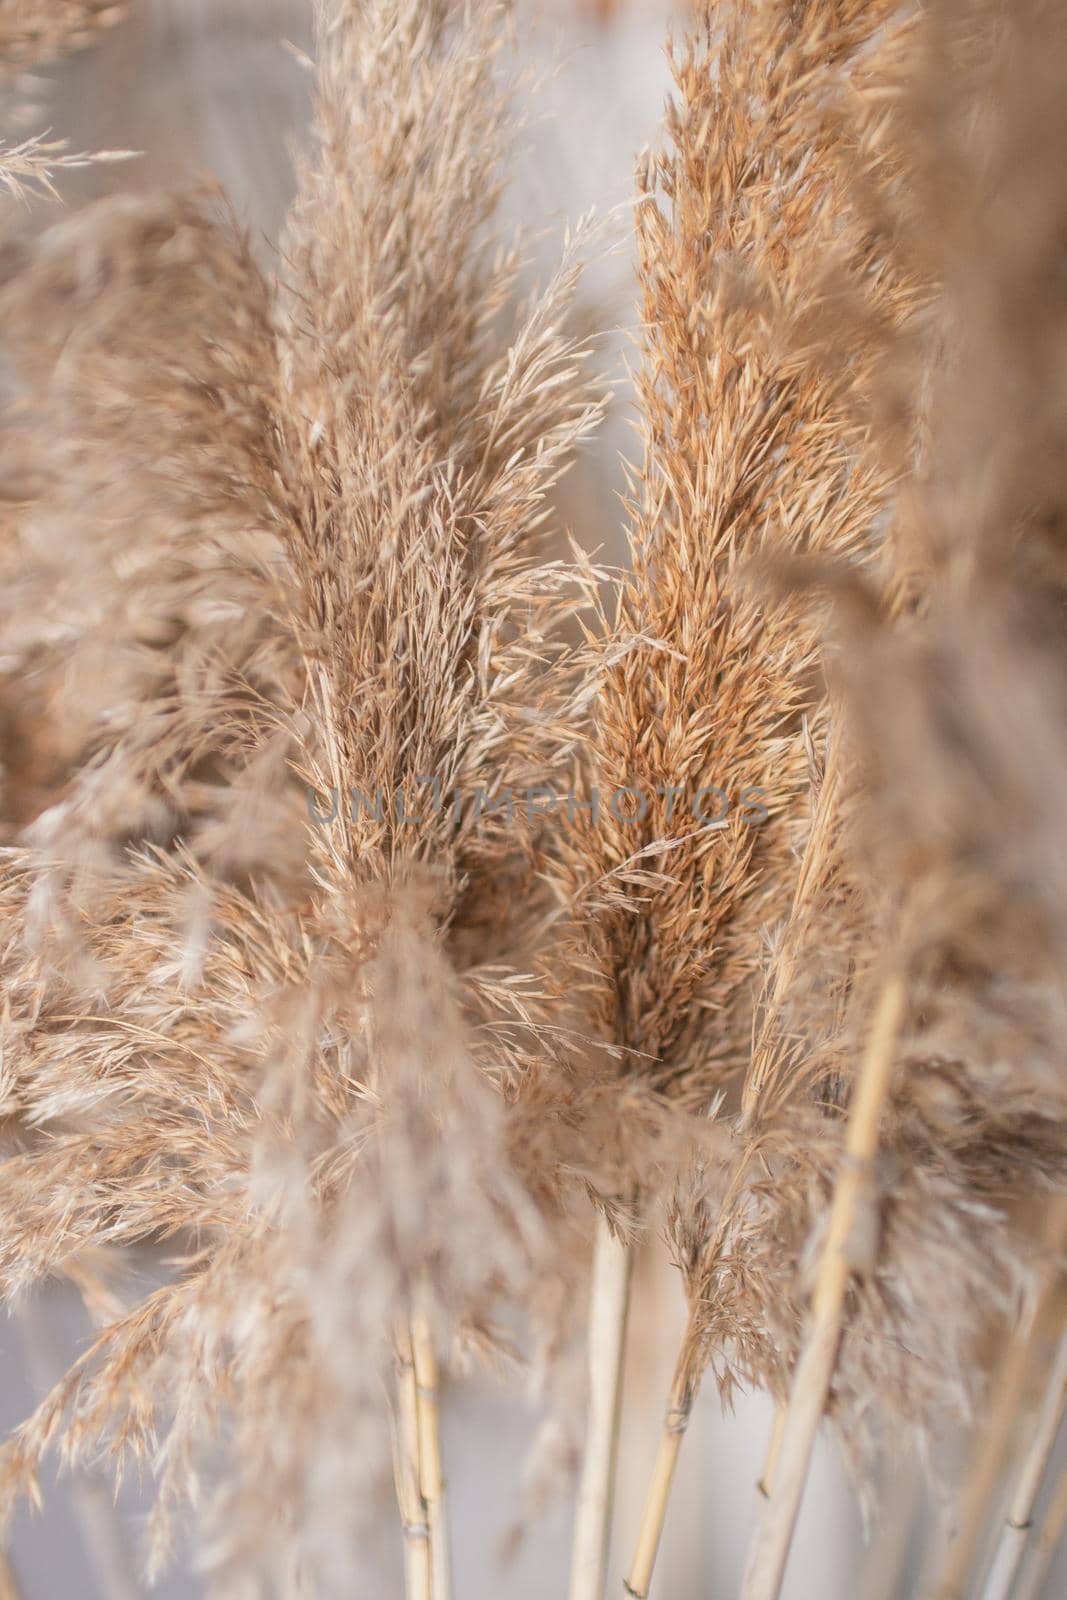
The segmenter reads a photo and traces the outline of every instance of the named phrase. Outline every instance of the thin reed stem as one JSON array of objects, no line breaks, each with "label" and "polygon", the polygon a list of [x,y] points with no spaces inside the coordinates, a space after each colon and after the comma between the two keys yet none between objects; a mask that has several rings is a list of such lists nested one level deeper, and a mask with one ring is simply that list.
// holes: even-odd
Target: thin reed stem
[{"label": "thin reed stem", "polygon": [[411,1334],[417,1401],[420,1488],[427,1515],[431,1556],[433,1600],[451,1600],[452,1587],[446,1499],[442,1460],[437,1362],[428,1318],[420,1305],[411,1320]]},{"label": "thin reed stem", "polygon": [[419,1460],[419,1427],[416,1377],[410,1334],[406,1326],[398,1329],[396,1340],[396,1398],[393,1435],[395,1485],[404,1538],[405,1600],[433,1600],[429,1522],[421,1491]]},{"label": "thin reed stem", "polygon": [[1061,1255],[1067,1246],[1067,1197],[1060,1196],[1049,1209],[1042,1241],[1051,1261],[1043,1277],[1030,1321],[1013,1331],[994,1380],[994,1409],[981,1429],[964,1491],[959,1530],[947,1550],[933,1592],[934,1600],[965,1600],[982,1543],[990,1526],[992,1502],[1003,1479],[1004,1461],[1008,1459],[1035,1364],[1036,1345],[1044,1333],[1049,1313],[1049,1302],[1056,1292],[1062,1273]]},{"label": "thin reed stem", "polygon": [[23,1596],[12,1561],[6,1552],[0,1550],[0,1600],[23,1600]]},{"label": "thin reed stem", "polygon": [[852,1268],[850,1245],[858,1218],[870,1195],[880,1116],[891,1083],[897,1041],[906,1005],[903,979],[897,974],[887,981],[877,1003],[848,1121],[843,1165],[837,1180],[805,1344],[796,1366],[774,1482],[752,1546],[743,1586],[743,1600],[778,1600],[816,1436],[825,1407],[842,1334],[845,1299]]},{"label": "thin reed stem", "polygon": [[[691,1406],[691,1353],[704,1312],[704,1292],[693,1295],[657,1457],[628,1584],[631,1595],[644,1596],[650,1587],[677,1461]],[[819,812],[821,823],[813,829],[795,887],[790,919],[791,938],[787,940],[776,965],[759,1042],[745,1086],[742,1105],[743,1121],[751,1121],[773,1069],[775,1054],[771,1046],[782,1005],[796,967],[800,947],[794,933],[799,924],[799,911],[817,874],[838,784],[837,765],[830,757]],[[707,1278],[720,1258],[725,1243],[727,1223],[747,1179],[758,1148],[754,1143],[738,1164],[720,1209],[720,1220],[705,1253],[703,1272]],[[785,1405],[778,1405],[759,1488],[768,1496],[781,1444],[785,1418]]]},{"label": "thin reed stem", "polygon": [[1061,1473],[1054,1490],[1046,1513],[1030,1544],[1028,1553],[1013,1600],[1039,1600],[1052,1562],[1067,1526],[1067,1467]]},{"label": "thin reed stem", "polygon": [[769,1499],[776,1474],[783,1441],[787,1412],[785,1404],[777,1403],[774,1420],[765,1458],[764,1468],[758,1486],[759,1490],[765,1498]]},{"label": "thin reed stem", "polygon": [[[627,1587],[628,1592],[642,1600],[650,1588],[682,1440],[687,1429],[692,1403],[692,1365],[690,1353],[701,1313],[697,1304],[690,1306],[687,1324],[676,1366],[659,1446],[641,1523]],[[724,1242],[724,1221],[745,1180],[754,1152],[739,1164],[721,1208],[720,1222],[707,1253],[707,1263],[717,1261]],[[761,1488],[768,1483],[774,1468],[785,1409],[779,1406],[761,1481]]]},{"label": "thin reed stem", "polygon": [[680,1365],[673,1385],[629,1576],[625,1583],[626,1592],[637,1600],[647,1600],[665,1521],[667,1508],[682,1441],[688,1425],[692,1401],[691,1389]]},{"label": "thin reed stem", "polygon": [[600,1600],[604,1593],[613,1509],[624,1359],[632,1267],[632,1249],[614,1235],[604,1215],[598,1214],[594,1246],[588,1341],[589,1397],[585,1455],[576,1511],[569,1600]]},{"label": "thin reed stem", "polygon": [[1034,1508],[1045,1475],[1067,1403],[1067,1329],[1061,1335],[1029,1448],[1020,1466],[1009,1504],[1008,1515],[1002,1528],[983,1593],[984,1600],[1010,1600],[1033,1525]]}]

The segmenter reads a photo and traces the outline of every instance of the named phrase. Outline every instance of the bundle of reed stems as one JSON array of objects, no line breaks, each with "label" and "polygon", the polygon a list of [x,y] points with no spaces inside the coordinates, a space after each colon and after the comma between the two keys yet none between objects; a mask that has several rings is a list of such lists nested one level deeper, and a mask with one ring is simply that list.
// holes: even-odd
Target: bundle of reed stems
[{"label": "bundle of reed stems", "polygon": [[[99,1331],[0,1455],[0,1506],[8,1517],[47,1463],[150,1471],[159,1485],[146,1559],[154,1575],[185,1540],[218,1595],[378,1593],[380,1510],[393,1485],[406,1600],[463,1600],[441,1419],[447,1379],[473,1358],[538,1377],[547,1412],[518,1521],[532,1540],[541,1496],[574,1486],[570,1600],[602,1600],[627,1544],[626,1593],[647,1600],[699,1385],[768,1391],[778,1409],[754,1503],[741,1600],[782,1595],[818,1432],[832,1426],[881,1532],[856,1595],[1037,1600],[1067,1520],[1056,1448],[1067,1398],[1067,898],[1064,598],[1066,18],[1046,0],[706,0],[686,12],[660,144],[637,167],[637,460],[627,466],[625,571],[596,564],[609,529],[564,526],[557,486],[611,403],[575,306],[584,261],[605,246],[586,221],[569,231],[547,288],[524,289],[523,245],[498,220],[520,105],[512,8],[492,0],[314,0],[313,119],[280,249],[265,262],[216,186],[114,195],[62,217],[8,214],[0,264],[0,972],[0,1291],[10,1304],[57,1277],[81,1295]],[[660,1235],[679,1268],[687,1315],[640,1522],[612,1529],[635,1254]],[[0,3],[0,61],[12,79],[122,23],[122,7]],[[0,179],[13,199],[54,201],[75,156],[43,127],[0,142]],[[928,1464],[929,1496],[893,1492],[913,1451]],[[138,1282],[139,1252],[178,1251],[151,1293]],[[0,1594],[25,1581],[3,1556]]]}]

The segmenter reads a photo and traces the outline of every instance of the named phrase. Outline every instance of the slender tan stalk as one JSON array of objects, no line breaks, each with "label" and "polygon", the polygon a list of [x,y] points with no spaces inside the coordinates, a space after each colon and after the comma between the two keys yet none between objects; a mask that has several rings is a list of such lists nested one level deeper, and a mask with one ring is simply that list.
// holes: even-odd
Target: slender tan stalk
[{"label": "slender tan stalk", "polygon": [[1067,1468],[1064,1468],[1056,1485],[1046,1513],[1030,1545],[1028,1557],[1021,1573],[1014,1600],[1038,1600],[1043,1591],[1049,1568],[1067,1526]]},{"label": "slender tan stalk", "polygon": [[664,1526],[667,1508],[682,1441],[688,1425],[693,1394],[680,1368],[676,1375],[661,1435],[660,1444],[643,1515],[629,1577],[625,1584],[626,1592],[638,1600],[646,1600],[649,1590]]},{"label": "slender tan stalk", "polygon": [[765,1458],[765,1463],[758,1487],[764,1497],[769,1499],[776,1474],[781,1451],[787,1414],[786,1405],[779,1403],[776,1408],[774,1420]]},{"label": "slender tan stalk", "polygon": [[396,1342],[396,1404],[394,1418],[394,1471],[397,1499],[404,1536],[405,1600],[432,1600],[432,1583],[429,1522],[420,1484],[419,1422],[416,1378],[410,1333],[407,1328],[399,1328]]},{"label": "slender tan stalk", "polygon": [[897,1040],[905,1010],[905,988],[900,974],[887,980],[878,1000],[848,1119],[844,1163],[837,1181],[807,1335],[794,1376],[774,1483],[753,1544],[743,1586],[743,1600],[774,1600],[779,1595],[819,1424],[824,1412],[842,1333],[845,1298],[851,1271],[850,1242],[871,1187],[873,1161],[877,1150],[879,1118],[891,1084]]},{"label": "slender tan stalk", "polygon": [[[705,1296],[702,1288],[693,1298],[673,1380],[671,1393],[627,1587],[630,1593],[641,1598],[648,1593],[661,1538],[676,1465],[691,1409],[692,1355],[702,1317]],[[795,932],[800,922],[799,912],[812,881],[816,878],[838,787],[836,766],[831,767],[824,782],[816,826],[812,830],[795,887],[787,940],[775,968],[763,1028],[744,1089],[743,1114],[750,1118],[774,1063],[774,1027],[799,954]],[[710,1274],[723,1246],[726,1221],[743,1186],[757,1148],[754,1144],[741,1160],[720,1209],[720,1222],[705,1254],[704,1271]],[[777,1463],[785,1417],[785,1407],[779,1404],[760,1482],[761,1493],[768,1494]]]},{"label": "slender tan stalk", "polygon": [[1036,1345],[1046,1328],[1050,1301],[1056,1291],[1061,1272],[1060,1258],[1067,1245],[1067,1198],[1059,1197],[1049,1210],[1043,1242],[1051,1258],[1030,1321],[1016,1329],[1007,1346],[994,1381],[993,1413],[981,1428],[964,1492],[959,1530],[949,1546],[933,1590],[935,1600],[965,1600],[980,1546],[990,1525],[992,1502],[1002,1481],[1004,1463],[1008,1458],[1035,1364]]},{"label": "slender tan stalk", "polygon": [[1067,1403],[1067,1330],[1061,1335],[1029,1447],[1019,1469],[1012,1492],[1006,1519],[1001,1531],[983,1594],[984,1600],[1010,1600],[1033,1525],[1034,1507],[1045,1475]]},{"label": "slender tan stalk", "polygon": [[600,1600],[604,1593],[614,1498],[623,1371],[632,1266],[632,1249],[614,1234],[602,1212],[598,1215],[594,1246],[588,1346],[589,1366],[589,1409],[584,1462],[576,1510],[569,1600]]},{"label": "slender tan stalk", "polygon": [[419,1305],[411,1319],[411,1335],[417,1403],[419,1476],[421,1495],[426,1508],[431,1556],[433,1600],[451,1600],[452,1588],[446,1500],[441,1448],[438,1368],[429,1321],[424,1309]]},{"label": "slender tan stalk", "polygon": [[932,1592],[935,1600],[964,1600],[983,1536],[988,1532],[990,1503],[997,1491],[1029,1376],[1033,1349],[1029,1338],[1018,1338],[1011,1341],[998,1374],[994,1412],[988,1430],[983,1430],[981,1442],[965,1487],[959,1531],[949,1544],[940,1576]]},{"label": "slender tan stalk", "polygon": [[0,1551],[0,1600],[24,1600],[12,1562],[6,1552]]}]

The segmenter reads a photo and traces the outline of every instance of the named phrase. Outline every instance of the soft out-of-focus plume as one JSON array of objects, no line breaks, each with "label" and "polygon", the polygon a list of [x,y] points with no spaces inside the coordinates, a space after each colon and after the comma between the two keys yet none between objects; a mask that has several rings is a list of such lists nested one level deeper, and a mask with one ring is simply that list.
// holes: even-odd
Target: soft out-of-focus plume
[{"label": "soft out-of-focus plume", "polygon": [[53,60],[60,55],[85,48],[96,40],[102,30],[113,25],[121,19],[128,6],[120,0],[0,0],[0,69],[5,72],[25,70]]},{"label": "soft out-of-focus plume", "polygon": [[912,370],[914,459],[898,494],[896,530],[877,589],[837,576],[836,657],[843,724],[820,806],[819,847],[786,937],[789,962],[751,1069],[737,1175],[704,1285],[708,1343],[733,1342],[743,1376],[782,1392],[798,1345],[809,1278],[839,1160],[844,1108],[870,1016],[873,988],[889,959],[906,975],[908,1001],[893,1090],[882,1122],[877,1187],[862,1216],[830,1405],[848,1443],[860,1456],[871,1417],[915,1423],[927,1432],[970,1407],[983,1382],[982,1339],[1015,1304],[1033,1254],[1028,1202],[1064,1182],[1062,813],[1064,668],[1058,531],[1062,516],[1063,383],[1055,369],[1066,312],[1058,266],[1065,218],[1058,177],[1067,130],[1058,83],[1067,60],[1067,31],[1053,7],[945,2],[931,7],[896,131],[911,179],[899,217],[901,246],[937,293],[902,349],[896,375]]}]

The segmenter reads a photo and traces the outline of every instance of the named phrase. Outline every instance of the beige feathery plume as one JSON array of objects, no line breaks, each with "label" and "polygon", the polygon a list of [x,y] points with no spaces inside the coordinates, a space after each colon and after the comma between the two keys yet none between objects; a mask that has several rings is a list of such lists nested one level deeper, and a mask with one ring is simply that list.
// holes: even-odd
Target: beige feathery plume
[{"label": "beige feathery plume", "polygon": [[502,1295],[534,1300],[549,1224],[513,1156],[506,1097],[530,1050],[528,991],[484,940],[485,906],[508,880],[528,902],[530,834],[522,804],[505,804],[551,762],[564,739],[555,633],[576,602],[574,579],[539,553],[552,484],[600,411],[583,378],[583,350],[558,330],[578,273],[572,248],[555,282],[501,335],[515,255],[496,251],[490,227],[506,113],[498,8],[384,0],[360,8],[339,1],[320,9],[316,152],[301,174],[278,290],[262,279],[229,221],[202,198],[112,202],[92,209],[5,260],[0,312],[16,383],[3,465],[18,583],[5,623],[5,666],[28,684],[48,757],[13,788],[2,945],[12,1015],[4,1057],[5,1106],[23,1147],[1,1170],[0,1278],[8,1294],[65,1265],[87,1246],[177,1236],[185,1253],[175,1280],[113,1324],[8,1447],[7,1488],[30,1482],[45,1449],[59,1439],[66,1459],[154,1457],[166,1505],[209,1476],[210,1556],[226,1588],[270,1570],[278,1584],[350,1592],[388,1452],[379,1393],[396,1326],[417,1304],[432,1334],[486,1326]]},{"label": "beige feathery plume", "polygon": [[[633,574],[622,581],[616,618],[590,646],[590,761],[559,875],[572,929],[571,966],[581,977],[594,1033],[627,1054],[603,1072],[622,1086],[619,1116],[640,1091],[702,1114],[736,1082],[748,1055],[767,928],[785,916],[809,813],[809,720],[822,703],[817,629],[802,601],[760,592],[750,579],[753,564],[802,555],[858,556],[867,549],[888,482],[885,469],[864,452],[863,385],[878,319],[898,315],[901,293],[863,216],[848,222],[847,119],[841,99],[849,70],[864,77],[863,50],[894,17],[896,6],[789,6],[770,3],[705,14],[701,31],[674,60],[677,96],[668,113],[669,148],[642,171],[637,217],[644,350],[638,385],[646,451],[632,505]],[[687,1357],[664,1443],[673,1463],[698,1371]],[[623,1209],[657,1185],[647,1165],[600,1198]],[[707,1205],[693,1201],[677,1231],[683,1264],[693,1256],[692,1233]],[[811,353],[827,317],[838,317],[833,362]],[[644,1594],[654,1552],[645,1535],[630,1584]],[[871,116],[864,137],[877,141],[877,119]]]},{"label": "beige feathery plume", "polygon": [[[559,876],[571,914],[574,958],[600,1037],[630,1053],[624,1075],[701,1112],[746,1062],[755,993],[763,963],[763,933],[789,905],[796,848],[807,829],[811,743],[804,720],[821,706],[818,630],[801,602],[762,592],[750,580],[754,565],[806,553],[863,554],[886,489],[886,472],[863,448],[867,424],[858,404],[877,316],[897,315],[902,294],[860,219],[849,232],[841,226],[849,174],[843,161],[838,71],[896,8],[785,8],[769,3],[737,13],[721,36],[711,24],[674,64],[679,97],[669,113],[672,148],[644,171],[638,217],[645,356],[638,378],[647,450],[633,502],[634,574],[622,579],[617,617],[591,644],[586,695],[592,727],[590,758]],[[828,316],[839,318],[836,369],[818,340]]]}]

